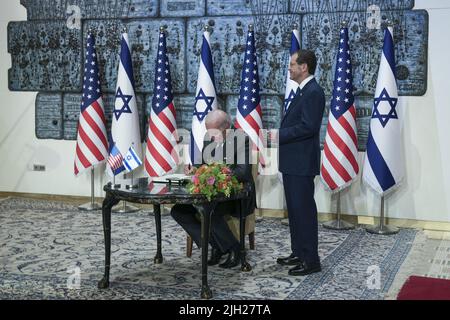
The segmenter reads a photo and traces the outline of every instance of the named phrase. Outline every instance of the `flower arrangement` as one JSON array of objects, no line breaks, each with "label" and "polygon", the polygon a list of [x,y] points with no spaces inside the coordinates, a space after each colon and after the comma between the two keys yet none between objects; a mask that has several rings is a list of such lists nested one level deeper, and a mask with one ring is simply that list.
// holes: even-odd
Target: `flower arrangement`
[{"label": "flower arrangement", "polygon": [[213,163],[211,164],[205,164],[199,167],[191,178],[191,180],[188,185],[189,192],[193,194],[202,194],[206,196],[208,200],[222,192],[225,196],[230,197],[231,193],[240,191],[243,186],[232,174],[231,170],[226,164]]}]

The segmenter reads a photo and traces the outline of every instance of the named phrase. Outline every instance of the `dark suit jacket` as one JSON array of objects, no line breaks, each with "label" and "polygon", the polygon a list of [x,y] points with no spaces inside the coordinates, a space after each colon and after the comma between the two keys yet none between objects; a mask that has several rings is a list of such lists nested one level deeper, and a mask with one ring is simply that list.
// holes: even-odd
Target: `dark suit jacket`
[{"label": "dark suit jacket", "polygon": [[[246,135],[245,144],[239,146],[235,138],[234,144],[233,161],[229,166],[232,171],[232,174],[236,177],[239,182],[242,182],[250,188],[250,198],[244,201],[244,208],[243,212],[245,217],[253,213],[256,207],[256,190],[254,180],[252,174],[252,167],[250,163],[250,145],[248,136]],[[220,203],[216,208],[216,211],[225,211],[233,216],[239,217],[239,213],[236,209],[237,205],[236,201],[228,201]],[[223,148],[223,163],[227,163],[226,156],[227,154],[226,149],[232,147],[231,141],[226,141]],[[245,160],[243,164],[238,164],[238,155],[243,154],[245,155]],[[215,142],[205,142],[204,148],[211,143],[215,144]]]},{"label": "dark suit jacket", "polygon": [[320,129],[325,106],[325,97],[324,92],[315,79],[311,79],[295,97],[292,101],[286,113],[282,119],[279,132],[279,171],[284,174],[304,176],[314,176],[319,174],[320,160]]}]

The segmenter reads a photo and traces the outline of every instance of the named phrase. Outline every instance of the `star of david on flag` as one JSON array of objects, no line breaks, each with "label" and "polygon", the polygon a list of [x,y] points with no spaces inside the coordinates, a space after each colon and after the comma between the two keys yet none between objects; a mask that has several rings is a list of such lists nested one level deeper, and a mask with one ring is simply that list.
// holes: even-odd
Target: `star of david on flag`
[{"label": "star of david on flag", "polygon": [[204,138],[206,131],[204,119],[210,111],[217,109],[217,101],[212,56],[210,44],[210,33],[208,29],[206,29],[203,34],[203,39],[202,43],[198,76],[194,108],[192,122],[190,149],[190,162],[193,164],[202,164],[202,154]]},{"label": "star of david on flag", "polygon": [[367,144],[367,149],[364,163],[363,174],[363,181],[379,194],[383,195],[394,189],[404,179],[404,161],[401,143],[401,128],[397,86],[395,68],[396,67],[394,50],[393,31],[393,27],[389,27],[385,30],[384,41],[379,70],[372,114]]},{"label": "star of david on flag", "polygon": [[128,172],[130,172],[139,167],[142,163],[136,152],[132,146],[131,146],[128,151],[123,160],[123,164]]},{"label": "star of david on flag", "polygon": [[122,155],[126,154],[130,147],[134,146],[135,152],[140,160],[142,157],[140,129],[139,117],[134,86],[134,79],[133,70],[130,47],[127,33],[123,33],[121,40],[120,58],[117,78],[115,104],[114,106],[111,130],[112,139],[115,143],[116,147]]}]

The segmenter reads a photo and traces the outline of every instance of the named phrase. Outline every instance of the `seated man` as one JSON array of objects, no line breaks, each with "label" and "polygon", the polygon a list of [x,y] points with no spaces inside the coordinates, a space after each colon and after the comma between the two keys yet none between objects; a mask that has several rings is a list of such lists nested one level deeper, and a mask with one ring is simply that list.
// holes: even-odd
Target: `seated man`
[{"label": "seated man", "polygon": [[[251,170],[249,148],[249,140],[246,135],[244,141],[240,146],[237,138],[226,129],[230,129],[231,121],[227,113],[221,110],[212,110],[207,116],[205,120],[206,129],[213,140],[212,144],[213,148],[209,144],[205,143],[204,150],[209,146],[209,150],[212,150],[211,154],[214,161],[226,163],[229,165],[233,175],[237,178],[239,182],[249,183],[251,187],[251,195],[249,199],[245,200],[243,210],[245,217],[254,212],[256,205],[256,199],[255,186]],[[222,256],[228,254],[227,260],[218,266],[224,268],[231,268],[240,264],[240,245],[229,228],[224,216],[228,214],[239,217],[239,212],[236,212],[237,205],[236,201],[230,200],[231,201],[220,202],[216,207],[214,213],[211,217],[211,233],[210,242],[212,250],[208,265],[215,265],[219,263]],[[171,215],[184,229],[192,238],[195,243],[200,247],[201,241],[201,223],[196,217],[197,210],[191,205],[186,205],[176,204],[171,211]],[[185,167],[185,174],[191,174],[193,170]],[[226,158],[227,154],[227,146],[229,146],[228,153],[232,155],[232,160]],[[202,162],[206,163],[204,157]],[[233,152],[229,152],[234,147]]]}]

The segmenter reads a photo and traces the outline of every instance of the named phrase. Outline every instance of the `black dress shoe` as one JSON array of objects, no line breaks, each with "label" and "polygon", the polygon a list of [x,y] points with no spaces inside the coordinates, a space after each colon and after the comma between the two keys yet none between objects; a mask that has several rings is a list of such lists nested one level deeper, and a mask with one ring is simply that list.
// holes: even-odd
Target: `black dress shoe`
[{"label": "black dress shoe", "polygon": [[221,252],[220,250],[213,247],[211,251],[211,255],[208,261],[207,262],[208,266],[212,266],[217,264],[220,262],[221,258],[225,253]]},{"label": "black dress shoe", "polygon": [[219,267],[224,268],[232,268],[238,266],[241,262],[240,250],[239,249],[237,250],[230,250],[227,260],[223,263],[219,265]]},{"label": "black dress shoe", "polygon": [[319,262],[319,264],[311,265],[307,265],[306,263],[302,263],[289,270],[288,274],[294,276],[303,276],[321,271],[321,266]]},{"label": "black dress shoe", "polygon": [[290,256],[282,258],[278,258],[277,261],[278,264],[283,265],[297,265],[302,263],[302,261],[297,257],[292,254]]}]

